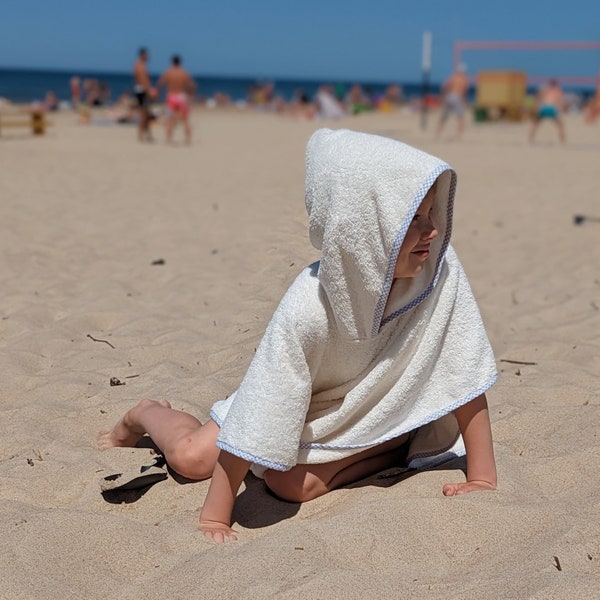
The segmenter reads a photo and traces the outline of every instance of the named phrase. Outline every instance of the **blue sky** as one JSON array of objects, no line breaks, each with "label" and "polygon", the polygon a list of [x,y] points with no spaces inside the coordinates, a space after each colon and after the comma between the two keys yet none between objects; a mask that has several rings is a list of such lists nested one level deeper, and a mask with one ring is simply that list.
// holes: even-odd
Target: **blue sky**
[{"label": "blue sky", "polygon": [[[172,53],[181,53],[185,65],[193,74],[276,78],[339,79],[362,81],[419,81],[421,77],[422,32],[429,29],[433,34],[432,81],[442,80],[451,69],[453,43],[458,40],[600,41],[600,0],[573,0],[555,3],[526,0],[505,0],[493,3],[482,0],[374,0],[297,0],[174,0],[167,2],[128,0],[77,1],[3,0],[0,16],[0,67],[41,68],[129,72],[139,46],[147,46],[151,52],[150,71],[156,73],[167,67]],[[600,69],[600,49],[588,50],[532,52],[522,51],[468,51],[462,56],[471,74],[485,68],[517,68],[537,76],[595,76]]]}]

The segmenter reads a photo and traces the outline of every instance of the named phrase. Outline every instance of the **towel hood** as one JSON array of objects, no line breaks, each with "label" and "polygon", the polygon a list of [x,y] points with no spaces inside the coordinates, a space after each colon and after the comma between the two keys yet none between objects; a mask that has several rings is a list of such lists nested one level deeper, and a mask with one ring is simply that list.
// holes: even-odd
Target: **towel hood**
[{"label": "towel hood", "polygon": [[[346,130],[320,129],[313,134],[307,146],[305,199],[309,218],[310,241],[322,254],[318,270],[318,278],[326,294],[338,327],[343,335],[355,340],[376,337],[384,326],[424,300],[436,285],[450,239],[456,175],[449,165],[437,158],[401,142],[384,137]],[[430,188],[437,181],[433,217],[438,234],[431,244],[430,255],[421,271],[415,278],[393,279],[393,272],[402,242],[415,213]]]}]

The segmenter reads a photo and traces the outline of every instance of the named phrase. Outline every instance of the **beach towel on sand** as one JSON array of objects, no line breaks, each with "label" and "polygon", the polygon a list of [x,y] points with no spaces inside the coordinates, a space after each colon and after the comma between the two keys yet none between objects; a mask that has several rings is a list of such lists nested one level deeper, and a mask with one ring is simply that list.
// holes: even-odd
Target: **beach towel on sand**
[{"label": "beach towel on sand", "polygon": [[[320,129],[310,139],[306,155],[306,197],[311,243],[322,252],[321,260],[302,271],[280,302],[238,391],[212,407],[211,416],[221,428],[217,444],[222,449],[252,462],[259,477],[264,468],[287,470],[299,463],[322,463],[340,459],[412,431],[408,465],[417,468],[464,454],[456,420],[452,411],[486,391],[497,377],[494,357],[473,296],[457,256],[449,244],[456,179],[454,171],[443,161],[395,140],[351,131]],[[438,232],[422,271],[415,278],[393,279],[394,268],[405,233],[426,193],[437,180],[433,219]]]}]

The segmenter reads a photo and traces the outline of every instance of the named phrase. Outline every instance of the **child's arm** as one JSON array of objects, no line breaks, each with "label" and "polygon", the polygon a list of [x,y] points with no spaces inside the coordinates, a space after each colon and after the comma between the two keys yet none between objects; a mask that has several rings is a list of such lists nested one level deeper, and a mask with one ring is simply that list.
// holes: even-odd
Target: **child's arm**
[{"label": "child's arm", "polygon": [[467,464],[467,481],[459,483],[449,483],[443,486],[443,495],[452,496],[474,491],[495,490],[497,485],[497,476],[493,448],[491,428],[486,397],[483,394],[454,411],[465,444]]},{"label": "child's arm", "polygon": [[223,543],[226,539],[237,540],[235,532],[231,527],[231,516],[236,496],[240,486],[249,469],[251,463],[236,456],[222,450],[216,464],[207,496],[200,515],[199,528],[205,535],[218,543]]}]

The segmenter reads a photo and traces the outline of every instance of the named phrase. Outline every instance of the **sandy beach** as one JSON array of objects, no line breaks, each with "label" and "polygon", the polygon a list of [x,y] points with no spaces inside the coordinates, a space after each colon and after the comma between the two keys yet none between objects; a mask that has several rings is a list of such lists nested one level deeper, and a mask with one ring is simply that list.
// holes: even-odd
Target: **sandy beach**
[{"label": "sandy beach", "polygon": [[[566,117],[567,145],[561,146],[552,124],[543,122],[534,145],[527,143],[529,123],[468,125],[462,142],[452,142],[453,122],[441,140],[434,140],[434,115],[424,131],[415,113],[365,114],[332,122],[237,111],[198,109],[193,115],[194,143],[167,146],[157,126],[154,144],[139,144],[134,127],[79,125],[74,113],[57,114],[45,137],[7,130],[0,139],[0,379],[0,533],[0,598],[7,600],[133,598],[170,600],[194,598],[357,599],[361,598],[536,600],[597,598],[600,587],[600,438],[600,207],[598,203],[599,125],[586,126],[579,114]],[[95,437],[141,398],[163,399],[205,421],[213,403],[237,389],[276,304],[301,269],[319,256],[309,243],[303,193],[305,145],[312,132],[319,127],[344,127],[399,139],[443,158],[458,170],[458,186],[453,241],[478,301],[498,362],[499,380],[488,394],[499,474],[499,491],[446,498],[440,492],[444,482],[462,477],[460,461],[405,478],[391,470],[303,505],[281,502],[267,493],[261,480],[248,476],[233,514],[240,541],[217,546],[197,532],[195,525],[209,482],[186,483],[171,476],[123,503],[108,500],[100,494],[99,479],[151,459],[151,448],[97,450]],[[574,215],[589,217],[576,226]]]}]

